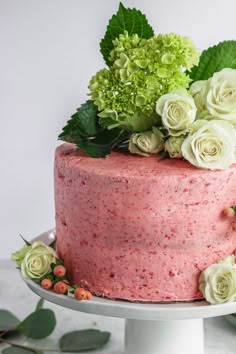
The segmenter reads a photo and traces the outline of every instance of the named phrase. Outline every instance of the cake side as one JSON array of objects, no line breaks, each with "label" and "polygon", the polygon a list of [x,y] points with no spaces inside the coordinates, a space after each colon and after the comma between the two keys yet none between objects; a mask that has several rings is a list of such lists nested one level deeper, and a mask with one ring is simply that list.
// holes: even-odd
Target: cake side
[{"label": "cake side", "polygon": [[55,162],[55,194],[57,247],[60,257],[64,259],[71,281],[87,287],[92,293],[110,298],[119,298],[142,301],[176,301],[196,299],[202,296],[198,289],[198,279],[201,272],[212,263],[234,252],[236,247],[235,234],[231,228],[230,221],[221,217],[221,210],[236,203],[236,164],[224,171],[208,171],[197,169],[185,161],[160,160],[156,157],[142,158],[114,152],[105,159],[93,159],[86,156],[73,145],[65,144],[57,148]]}]

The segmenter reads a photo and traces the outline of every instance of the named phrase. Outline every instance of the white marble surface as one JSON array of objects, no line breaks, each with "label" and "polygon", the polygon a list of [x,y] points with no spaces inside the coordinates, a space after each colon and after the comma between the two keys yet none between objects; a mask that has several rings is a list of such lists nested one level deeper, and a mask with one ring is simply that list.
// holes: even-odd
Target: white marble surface
[{"label": "white marble surface", "polygon": [[[37,346],[43,348],[49,348],[56,347],[58,338],[64,333],[74,330],[90,328],[96,328],[102,330],[106,330],[111,332],[111,338],[108,344],[102,350],[94,351],[91,353],[102,354],[124,354],[124,320],[116,318],[104,317],[95,315],[91,315],[66,309],[48,302],[43,306],[54,310],[57,320],[57,325],[55,330],[51,336],[46,340],[41,341],[37,341]],[[22,280],[19,273],[12,262],[0,260],[0,279],[1,283],[0,290],[0,307],[11,311],[21,319],[25,317],[32,311],[33,311],[38,300],[38,296],[31,292]],[[236,328],[232,328],[222,317],[205,319],[205,354],[235,354],[236,350]],[[4,345],[0,345],[1,350]],[[176,354],[181,354],[176,350]],[[32,344],[30,342],[24,344]]]}]

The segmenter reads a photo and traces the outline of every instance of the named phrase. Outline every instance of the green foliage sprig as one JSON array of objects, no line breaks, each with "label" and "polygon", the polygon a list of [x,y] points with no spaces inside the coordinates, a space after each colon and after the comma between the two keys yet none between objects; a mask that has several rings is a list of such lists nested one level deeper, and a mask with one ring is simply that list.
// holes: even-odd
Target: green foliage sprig
[{"label": "green foliage sprig", "polygon": [[15,336],[23,335],[28,338],[35,339],[42,339],[47,337],[54,331],[56,324],[56,318],[54,313],[52,310],[43,308],[43,299],[40,299],[37,304],[36,309],[21,322],[14,314],[4,309],[0,309],[0,344],[8,344],[9,346],[1,350],[1,354],[30,354],[28,353],[42,354],[45,352],[76,352],[87,351],[97,349],[105,345],[108,341],[110,337],[110,332],[103,332],[93,329],[89,329],[78,331],[74,331],[64,334],[59,340],[59,348],[52,349],[45,349],[47,348],[40,349],[25,345],[19,344],[17,342],[13,341]]}]

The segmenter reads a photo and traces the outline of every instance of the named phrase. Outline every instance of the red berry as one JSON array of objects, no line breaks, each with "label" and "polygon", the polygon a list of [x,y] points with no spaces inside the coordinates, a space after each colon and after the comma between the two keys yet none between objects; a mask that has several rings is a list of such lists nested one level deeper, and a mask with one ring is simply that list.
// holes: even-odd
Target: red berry
[{"label": "red berry", "polygon": [[87,291],[83,288],[80,287],[76,289],[74,293],[74,297],[78,300],[86,300],[87,298]]},{"label": "red berry", "polygon": [[54,288],[53,288],[56,293],[61,294],[65,294],[68,289],[68,285],[63,282],[64,281],[61,281],[57,282],[54,286]]},{"label": "red berry", "polygon": [[52,284],[53,285],[51,280],[49,279],[43,279],[41,282],[41,287],[44,289],[48,290],[52,288]]},{"label": "red berry", "polygon": [[227,208],[223,210],[223,215],[227,218],[231,218],[235,217],[235,212],[233,208]]},{"label": "red berry", "polygon": [[86,291],[86,300],[91,300],[92,299],[92,295],[90,291]]},{"label": "red berry", "polygon": [[64,266],[60,265],[59,265],[55,267],[53,271],[54,275],[59,278],[64,276],[66,272],[66,268]]}]

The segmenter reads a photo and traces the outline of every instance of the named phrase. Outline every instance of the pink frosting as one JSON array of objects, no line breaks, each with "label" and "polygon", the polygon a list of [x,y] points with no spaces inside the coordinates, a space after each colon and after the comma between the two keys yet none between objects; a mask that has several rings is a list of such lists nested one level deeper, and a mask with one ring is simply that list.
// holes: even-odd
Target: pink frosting
[{"label": "pink frosting", "polygon": [[196,168],[185,161],[171,159],[161,160],[156,157],[142,157],[114,152],[106,158],[94,159],[86,156],[71,144],[65,144],[57,148],[55,162],[55,194],[57,247],[60,257],[64,259],[71,281],[87,287],[92,293],[110,298],[119,298],[142,301],[166,301],[189,300],[203,296],[198,289],[199,273],[211,264],[235,251],[236,245],[236,234],[231,227],[231,220],[222,217],[222,210],[236,203],[236,164],[224,171],[207,171]]}]

